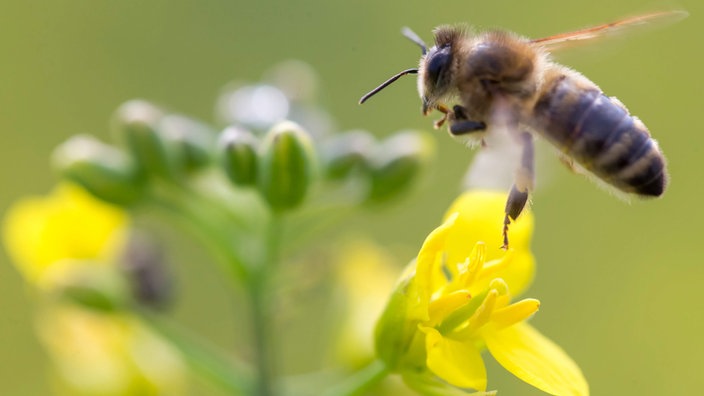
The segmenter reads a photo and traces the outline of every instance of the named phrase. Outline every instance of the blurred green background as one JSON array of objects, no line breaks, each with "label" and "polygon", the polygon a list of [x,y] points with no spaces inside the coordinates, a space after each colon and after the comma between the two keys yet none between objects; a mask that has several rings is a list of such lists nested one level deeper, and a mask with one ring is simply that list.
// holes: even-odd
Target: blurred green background
[{"label": "blurred green background", "polygon": [[[684,8],[691,16],[677,24],[602,43],[592,49],[566,52],[558,60],[583,72],[610,95],[616,95],[647,124],[668,157],[671,183],[664,199],[627,204],[564,169],[546,146],[540,146],[539,185],[533,198],[537,224],[534,245],[539,275],[528,294],[544,303],[532,323],[565,348],[580,365],[596,395],[694,394],[704,388],[704,311],[701,296],[704,268],[701,250],[701,208],[704,135],[700,118],[704,107],[704,56],[702,51],[704,3],[698,0],[652,3],[633,0],[549,1],[354,1],[77,1],[6,2],[1,6],[0,45],[3,55],[0,65],[0,176],[2,183],[0,212],[21,195],[46,193],[56,181],[47,162],[52,149],[74,133],[89,132],[108,140],[107,124],[112,111],[125,100],[141,96],[205,120],[212,120],[214,103],[220,88],[232,79],[257,81],[268,67],[291,57],[309,62],[320,74],[323,104],[337,120],[340,129],[365,128],[380,136],[405,128],[430,129],[431,120],[421,117],[414,79],[401,80],[365,106],[357,106],[358,97],[396,71],[416,65],[419,50],[398,34],[401,26],[410,26],[429,42],[431,28],[442,23],[468,22],[481,27],[502,27],[536,38],[655,9]],[[393,209],[356,219],[350,228],[373,235],[380,243],[408,253],[399,262],[408,260],[455,196],[472,154],[442,132],[435,134],[439,153],[424,183]],[[33,334],[31,297],[3,252],[0,267],[0,393],[10,395],[48,395],[47,361]],[[179,264],[181,294],[174,314],[203,334],[226,345],[233,345],[234,309],[215,270],[198,261],[203,253],[197,247],[172,259]],[[539,394],[491,365],[488,386],[503,395]]]}]

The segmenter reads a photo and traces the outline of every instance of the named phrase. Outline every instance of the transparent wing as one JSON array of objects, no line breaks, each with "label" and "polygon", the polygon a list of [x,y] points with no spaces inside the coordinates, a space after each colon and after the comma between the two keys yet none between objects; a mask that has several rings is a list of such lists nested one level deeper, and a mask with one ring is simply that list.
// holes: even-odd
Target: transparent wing
[{"label": "transparent wing", "polygon": [[462,184],[465,189],[481,189],[486,190],[509,191],[514,181],[516,170],[520,166],[521,148],[513,134],[504,128],[492,128],[487,133],[486,146],[481,148],[475,155],[471,164],[466,173]]},{"label": "transparent wing", "polygon": [[575,31],[558,34],[548,37],[530,40],[531,43],[542,47],[550,51],[555,51],[570,46],[582,41],[586,41],[617,33],[639,27],[660,25],[674,23],[688,16],[687,11],[677,10],[670,11],[660,11],[626,18],[616,21]]},{"label": "transparent wing", "polygon": [[516,180],[517,170],[521,168],[521,163],[523,147],[520,137],[522,131],[517,123],[511,121],[514,117],[510,105],[506,102],[496,99],[493,110],[487,125],[487,130],[484,136],[481,149],[475,154],[472,163],[464,177],[463,186],[468,189],[483,189],[505,191],[509,191]]}]

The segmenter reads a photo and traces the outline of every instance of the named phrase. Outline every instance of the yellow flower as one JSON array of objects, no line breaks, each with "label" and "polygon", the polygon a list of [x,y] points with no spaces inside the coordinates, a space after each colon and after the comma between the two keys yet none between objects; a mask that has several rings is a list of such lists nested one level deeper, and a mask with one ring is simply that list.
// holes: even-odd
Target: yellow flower
[{"label": "yellow flower", "polygon": [[128,215],[119,208],[102,202],[75,185],[61,184],[47,197],[25,198],[15,203],[5,215],[3,237],[8,252],[19,270],[30,283],[43,289],[79,292],[71,302],[82,301],[83,305],[71,304],[65,300],[45,299],[39,317],[38,330],[40,337],[55,365],[60,383],[70,394],[111,396],[132,395],[183,395],[185,368],[181,358],[174,348],[143,325],[137,317],[125,312],[114,312],[110,310],[85,309],[86,305],[110,308],[113,302],[104,299],[116,296],[116,302],[124,292],[123,285],[114,268],[115,258],[124,244],[128,222]]},{"label": "yellow flower", "polygon": [[7,211],[3,227],[4,244],[18,269],[30,283],[41,283],[51,269],[68,260],[93,260],[105,263],[110,262],[124,242],[128,218],[124,211],[96,199],[78,187],[68,184],[61,184],[47,197],[28,197],[17,202]]},{"label": "yellow flower", "polygon": [[[500,248],[503,243],[502,234],[504,211],[507,197],[505,193],[492,191],[472,191],[463,194],[452,203],[444,219],[457,212],[458,216],[452,229],[448,234],[446,244],[451,247],[445,251],[447,263],[461,263],[468,257],[477,242],[484,242],[486,246],[484,259],[489,263],[505,256],[506,252]],[[502,278],[509,286],[514,295],[521,295],[531,283],[534,275],[534,258],[530,249],[530,245],[534,224],[534,219],[531,211],[527,210],[509,227],[509,238],[512,251],[512,261],[510,267],[496,268],[494,272],[483,272],[481,280],[474,286],[486,287],[488,281],[496,277]]]},{"label": "yellow flower", "polygon": [[[438,394],[438,383],[451,385],[457,388],[486,391],[487,375],[481,352],[486,348],[502,366],[524,381],[548,393],[558,395],[588,395],[588,386],[579,368],[562,349],[525,322],[540,306],[539,300],[526,299],[511,303],[512,289],[524,290],[533,276],[533,259],[529,249],[532,221],[531,214],[525,214],[514,223],[511,232],[512,251],[504,252],[499,250],[501,234],[500,225],[506,195],[484,192],[469,192],[460,197],[451,209],[457,212],[448,215],[445,222],[428,236],[417,256],[391,298],[376,328],[377,353],[390,370],[401,373],[408,384],[425,394]],[[476,238],[486,238],[487,244]]]},{"label": "yellow flower", "polygon": [[125,313],[105,314],[87,310],[68,304],[50,304],[41,312],[38,330],[41,338],[53,363],[61,384],[69,394],[112,396],[135,395],[181,395],[186,393],[185,374],[186,368],[180,354],[167,342],[154,333],[131,314]]}]

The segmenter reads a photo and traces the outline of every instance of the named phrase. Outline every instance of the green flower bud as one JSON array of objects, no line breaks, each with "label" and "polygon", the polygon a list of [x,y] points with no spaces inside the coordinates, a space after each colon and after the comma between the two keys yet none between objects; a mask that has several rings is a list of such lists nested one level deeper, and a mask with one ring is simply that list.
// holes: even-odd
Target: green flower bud
[{"label": "green flower bud", "polygon": [[176,114],[170,114],[162,117],[157,126],[158,136],[162,140],[166,150],[166,154],[169,158],[167,164],[176,168],[170,170],[176,174],[189,173],[202,168],[210,163],[214,144],[214,132],[206,125],[190,118]]},{"label": "green flower bud", "polygon": [[260,191],[272,209],[279,211],[291,209],[301,204],[313,179],[315,154],[312,142],[307,134],[301,127],[294,123],[286,121],[278,124],[267,133],[260,149],[260,156],[261,162],[259,182]]},{"label": "green flower bud", "polygon": [[163,111],[147,101],[139,100],[131,100],[119,107],[115,114],[113,123],[115,132],[125,145],[139,167],[146,175],[167,178],[172,178],[172,172],[177,166],[169,162],[174,160],[174,156],[169,156],[164,142],[157,131],[158,124],[165,115]]},{"label": "green flower bud", "polygon": [[371,183],[369,194],[367,199],[371,202],[383,202],[399,195],[407,190],[421,170],[433,150],[432,141],[424,134],[416,132],[402,132],[389,138],[380,145],[370,159],[369,164]]},{"label": "green flower bud", "polygon": [[144,187],[143,182],[135,165],[124,153],[113,147],[103,143],[91,136],[83,135],[76,135],[55,149],[52,160],[54,165],[64,177],[80,185],[96,197],[107,202],[123,206],[127,206],[136,202],[142,197]]},{"label": "green flower bud", "polygon": [[408,276],[399,283],[389,299],[386,306],[375,327],[375,346],[377,357],[391,370],[398,368],[399,363],[409,352],[409,348],[411,348],[414,334],[417,332],[417,323],[409,321],[407,317],[407,307],[408,301],[407,292],[412,276]]},{"label": "green flower bud", "polygon": [[341,180],[347,177],[356,170],[362,168],[371,152],[374,144],[374,139],[372,135],[365,131],[352,131],[337,136],[326,142],[323,146],[321,155],[323,159],[326,177],[331,180]]},{"label": "green flower bud", "polygon": [[228,177],[235,185],[242,186],[256,186],[258,170],[258,157],[257,150],[258,142],[252,133],[247,130],[234,126],[230,126],[224,130],[218,143],[218,148],[221,166],[223,167]]}]

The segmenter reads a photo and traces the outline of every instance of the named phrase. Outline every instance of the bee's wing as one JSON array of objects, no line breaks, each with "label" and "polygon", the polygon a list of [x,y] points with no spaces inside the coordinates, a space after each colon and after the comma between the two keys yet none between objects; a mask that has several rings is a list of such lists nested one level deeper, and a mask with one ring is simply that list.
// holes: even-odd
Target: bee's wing
[{"label": "bee's wing", "polygon": [[516,171],[519,167],[522,149],[515,136],[515,132],[504,127],[490,127],[487,132],[484,145],[475,155],[462,183],[465,189],[475,189],[508,191],[514,182]]},{"label": "bee's wing", "polygon": [[594,39],[607,35],[620,32],[624,30],[646,25],[674,23],[688,16],[687,11],[677,10],[672,11],[664,11],[656,12],[635,16],[604,24],[575,31],[558,34],[548,37],[530,40],[531,43],[552,51],[576,44],[576,42]]},{"label": "bee's wing", "polygon": [[464,177],[463,186],[467,189],[483,189],[508,191],[515,182],[516,172],[520,167],[523,149],[520,138],[521,131],[517,123],[511,121],[513,117],[513,113],[508,103],[496,97],[494,107],[489,118],[487,130],[483,140],[481,149],[475,154],[472,163]]}]

